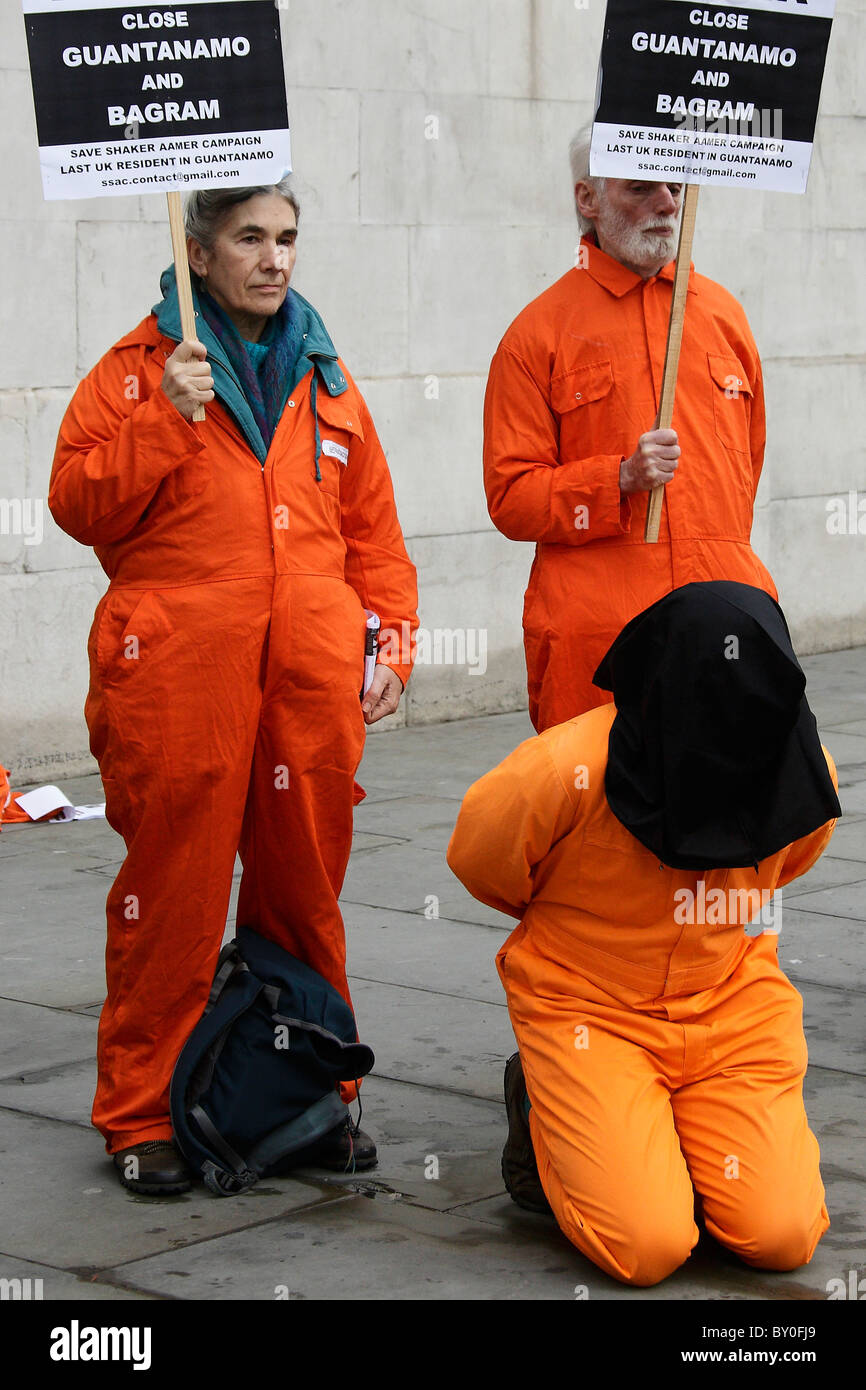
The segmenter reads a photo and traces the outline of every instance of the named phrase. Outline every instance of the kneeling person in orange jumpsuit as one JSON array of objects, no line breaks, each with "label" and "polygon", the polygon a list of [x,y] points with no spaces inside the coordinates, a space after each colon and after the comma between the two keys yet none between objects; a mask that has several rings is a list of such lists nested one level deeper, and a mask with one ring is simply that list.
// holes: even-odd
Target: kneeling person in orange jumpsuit
[{"label": "kneeling person in orange jumpsuit", "polygon": [[[338,900],[351,846],[353,805],[364,794],[354,781],[368,724],[394,712],[410,670],[409,655],[378,667],[361,705],[367,608],[388,628],[416,627],[416,581],[398,523],[389,470],[367,408],[313,306],[289,287],[296,251],[298,203],[287,181],[272,187],[196,192],[187,202],[186,220],[198,339],[183,342],[173,268],[162,277],[163,302],[100,361],[77,389],[61,426],[48,501],[55,519],[73,537],[93,547],[111,582],[91,628],[87,725],[105,786],[108,820],[126,841],[127,855],[108,898],[107,999],[100,1021],[94,1117],[126,1185],[142,1191],[183,1191],[189,1175],[171,1144],[168,1091],[173,1065],[207,1000],[224,931],[236,852],[243,862],[237,918],[317,970],[349,1001],[344,930]],[[353,1125],[347,1121],[317,1155],[328,1166],[371,1166],[376,1156],[374,1143]],[[138,1179],[125,1180],[129,1153],[138,1157]],[[206,404],[205,422],[192,422],[197,405]]]},{"label": "kneeling person in orange jumpsuit", "polygon": [[800,996],[778,965],[776,936],[764,931],[774,891],[808,870],[824,851],[839,813],[833,762],[821,747],[783,615],[771,596],[749,585],[716,581],[689,584],[659,601],[624,627],[595,676],[615,700],[528,740],[467,792],[449,848],[447,862],[475,897],[521,920],[496,958],[520,1052],[505,1067],[509,1133],[503,1157],[505,1184],[519,1205],[551,1210],[573,1245],[615,1279],[637,1285],[654,1285],[686,1260],[697,1240],[696,1193],[708,1232],[752,1266],[787,1271],[809,1261],[828,1223],[816,1140],[809,1128],[801,1092],[807,1061]]}]

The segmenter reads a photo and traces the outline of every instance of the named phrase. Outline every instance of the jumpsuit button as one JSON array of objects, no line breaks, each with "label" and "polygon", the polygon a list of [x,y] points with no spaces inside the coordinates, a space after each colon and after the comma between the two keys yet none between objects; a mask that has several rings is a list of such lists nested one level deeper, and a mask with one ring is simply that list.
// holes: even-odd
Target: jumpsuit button
[{"label": "jumpsuit button", "polygon": [[290,401],[288,403],[289,407],[294,408],[295,404],[296,403],[292,400],[288,400]]},{"label": "jumpsuit button", "polygon": [[579,400],[582,399],[582,393],[578,392],[575,395],[575,399]]}]

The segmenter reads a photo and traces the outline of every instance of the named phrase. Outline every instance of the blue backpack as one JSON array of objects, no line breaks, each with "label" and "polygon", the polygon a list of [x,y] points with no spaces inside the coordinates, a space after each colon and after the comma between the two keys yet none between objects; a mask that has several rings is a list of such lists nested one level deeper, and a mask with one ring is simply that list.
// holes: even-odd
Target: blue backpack
[{"label": "blue backpack", "polygon": [[201,1174],[207,1187],[220,1197],[249,1190],[263,1175],[279,1172],[297,1164],[299,1153],[345,1122],[348,1111],[337,1090],[337,1082],[357,1080],[372,1069],[375,1058],[370,1048],[358,1042],[354,1017],[348,1004],[320,974],[250,929],[241,926],[235,939],[222,948],[208,1003],[176,1062],[170,1085],[170,1108],[176,1143],[188,1164]]}]

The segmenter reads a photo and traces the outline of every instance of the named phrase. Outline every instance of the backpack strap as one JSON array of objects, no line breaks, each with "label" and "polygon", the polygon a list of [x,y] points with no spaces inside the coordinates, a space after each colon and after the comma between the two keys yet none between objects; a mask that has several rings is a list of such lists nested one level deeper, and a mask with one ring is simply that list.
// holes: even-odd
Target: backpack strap
[{"label": "backpack strap", "polygon": [[221,950],[213,983],[203,1012],[203,1016],[209,1013],[215,1006],[230,980],[237,974],[249,972],[249,967],[240,955],[237,942],[233,940],[225,945]]},{"label": "backpack strap", "polygon": [[[310,1035],[313,1040],[320,1040],[318,1051],[323,1060],[333,1067],[337,1080],[355,1080],[368,1074],[375,1063],[374,1055],[368,1046],[359,1042],[347,1043],[332,1032],[306,1019],[288,1017],[279,1012],[268,992],[273,986],[266,986],[263,991],[272,1007],[272,1020],[291,1028],[296,1028]],[[276,994],[278,1002],[279,994],[277,989]]]},{"label": "backpack strap", "polygon": [[202,1167],[202,1176],[208,1188],[220,1196],[233,1195],[244,1191],[256,1184],[259,1175],[231,1147],[219,1132],[200,1105],[194,1105],[189,1112],[209,1142],[213,1151],[222,1159],[225,1166],[221,1169],[213,1162],[206,1162]]},{"label": "backpack strap", "polygon": [[348,1109],[336,1090],[322,1097],[299,1116],[276,1129],[259,1141],[250,1151],[247,1160],[249,1167],[260,1173],[271,1163],[311,1145],[345,1121]]}]

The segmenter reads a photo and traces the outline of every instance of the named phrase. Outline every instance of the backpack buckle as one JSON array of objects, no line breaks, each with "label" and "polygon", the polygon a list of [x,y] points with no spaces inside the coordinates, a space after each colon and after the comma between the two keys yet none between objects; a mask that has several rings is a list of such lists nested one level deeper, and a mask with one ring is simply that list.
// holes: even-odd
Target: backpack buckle
[{"label": "backpack buckle", "polygon": [[225,1196],[236,1195],[252,1188],[258,1182],[258,1175],[248,1168],[244,1168],[240,1173],[233,1174],[215,1164],[209,1160],[203,1164],[201,1169],[203,1180],[208,1189],[218,1196]]}]

